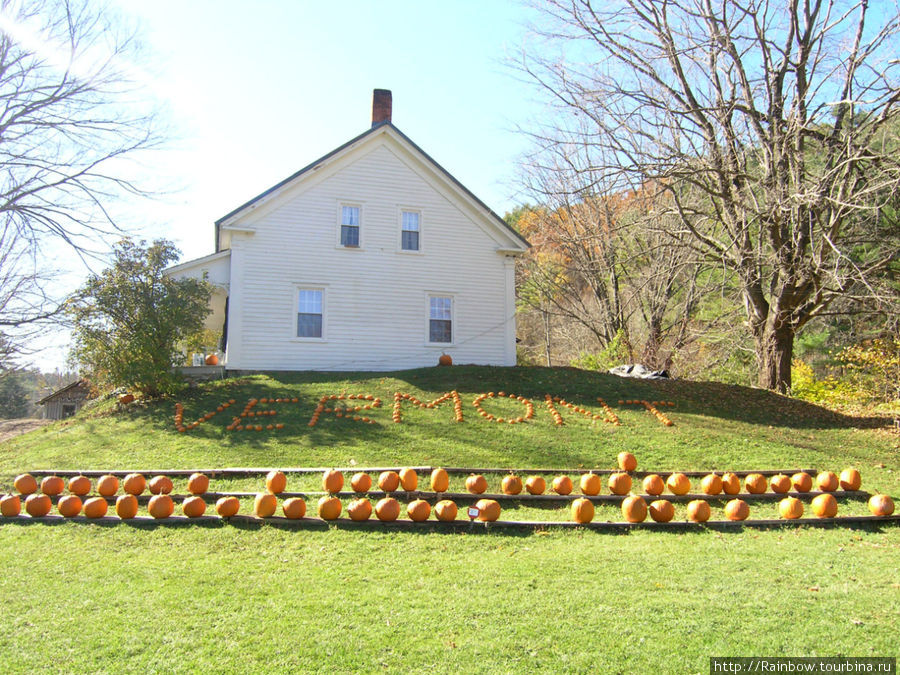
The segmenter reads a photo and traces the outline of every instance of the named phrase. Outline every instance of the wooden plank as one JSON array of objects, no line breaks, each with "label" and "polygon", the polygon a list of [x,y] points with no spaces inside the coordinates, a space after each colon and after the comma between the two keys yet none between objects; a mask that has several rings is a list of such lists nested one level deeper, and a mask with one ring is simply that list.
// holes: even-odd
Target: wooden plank
[{"label": "wooden plank", "polygon": [[[491,493],[478,494],[453,492],[439,493],[420,491],[405,492],[399,491],[388,493],[381,491],[371,491],[367,493],[341,492],[335,494],[341,498],[350,498],[366,496],[372,499],[380,499],[387,496],[405,500],[423,499],[430,501],[445,499],[464,502],[482,499],[491,499],[501,502],[566,503],[583,497],[594,503],[619,503],[631,495],[614,495],[610,494],[586,495],[574,492],[568,495],[549,494],[533,495],[525,493],[514,495]],[[812,491],[804,493],[799,492],[779,493],[768,492],[759,494],[741,493],[734,495],[723,495],[691,494],[681,495],[665,494],[657,496],[638,494],[649,503],[659,499],[664,499],[676,503],[692,501],[698,499],[710,501],[726,501],[737,498],[747,501],[775,501],[790,496],[805,500],[810,500],[823,492]],[[864,491],[845,491],[839,490],[831,493],[837,498],[858,499],[867,499],[872,495]],[[328,493],[316,491],[310,491],[305,493],[282,493],[286,496],[297,496],[319,497]],[[241,493],[246,497],[257,493]]]},{"label": "wooden plank", "polygon": [[[143,470],[125,469],[92,470],[48,469],[35,469],[27,472],[36,477],[55,475],[62,477],[71,477],[79,475],[90,477],[97,477],[109,474],[122,477],[130,473],[140,473],[146,476],[164,475],[171,477],[188,477],[194,473],[203,473],[211,478],[220,477],[250,477],[259,475],[263,476],[273,470],[279,470],[287,474],[313,474],[320,473],[336,467],[306,467],[278,468],[269,468],[173,469],[147,469]],[[481,468],[443,467],[449,474],[504,474],[515,473],[520,475],[529,474],[561,474],[580,475],[588,473],[607,475],[618,473],[619,469],[595,469],[507,468],[487,467]],[[721,474],[728,472],[743,477],[752,473],[759,473],[765,476],[771,476],[779,474],[791,475],[798,472],[806,472],[813,476],[818,472],[814,469],[788,469],[728,470],[714,469],[699,471],[680,471],[688,477],[702,477],[713,472]],[[384,466],[382,467],[340,467],[335,469],[341,472],[353,474],[357,472],[378,473],[389,470],[398,471],[403,468],[411,468],[420,473],[429,473],[436,467],[426,466]],[[633,477],[640,478],[655,474],[664,478],[676,472],[672,470],[646,471],[645,470],[630,472]]]},{"label": "wooden plank", "polygon": [[639,523],[608,521],[596,521],[582,525],[571,521],[498,521],[487,523],[459,519],[451,522],[432,520],[418,522],[402,519],[386,523],[373,519],[365,521],[354,521],[348,518],[326,521],[316,518],[289,519],[277,516],[263,519],[245,515],[239,515],[226,519],[215,516],[203,516],[196,518],[177,516],[161,519],[144,516],[123,520],[113,516],[91,519],[81,516],[66,518],[55,514],[37,518],[24,515],[19,516],[0,518],[0,524],[59,524],[66,523],[143,526],[163,526],[196,524],[267,525],[289,528],[315,528],[324,529],[332,526],[413,529],[458,529],[489,530],[496,528],[547,529],[564,529],[577,528],[620,531],[634,529],[669,530],[691,530],[790,527],[810,526],[815,527],[832,526],[877,525],[895,526],[900,524],[900,515],[884,517],[872,516],[849,516],[830,518],[803,518],[794,520],[768,519],[737,521],[719,520],[696,523],[689,521],[675,521],[667,523],[659,523],[649,520]]},{"label": "wooden plank", "polygon": [[[441,493],[422,491],[403,491],[387,492],[374,490],[364,493],[344,491],[334,494],[343,500],[363,497],[376,500],[391,496],[400,501],[412,501],[420,498],[433,503],[442,499],[448,499],[458,502],[474,502],[480,499],[492,499],[500,502],[539,503],[567,503],[583,497],[594,503],[621,503],[628,495],[585,495],[577,493],[566,495],[549,494],[533,495],[525,493],[514,495],[489,493],[479,494],[453,492]],[[740,493],[736,495],[720,495],[694,494],[679,495],[665,494],[656,496],[638,494],[649,503],[660,498],[680,504],[697,499],[715,502],[722,502],[737,498],[747,501],[775,501],[790,496],[806,501],[824,493],[817,490],[804,493],[799,492],[779,493],[768,492],[760,494]],[[252,500],[261,491],[212,491],[199,495],[208,503],[213,503],[222,497],[231,496]],[[276,496],[285,499],[294,497],[315,500],[330,493],[322,491],[282,492]],[[840,490],[829,493],[837,499],[867,500],[871,494],[865,491],[849,491]],[[186,494],[169,494],[177,505],[185,499],[196,495]],[[139,503],[146,504],[154,495],[146,493],[138,496]],[[119,495],[104,498],[113,505]],[[50,497],[54,503],[65,494]],[[82,501],[99,495],[82,496]],[[23,501],[27,495],[19,495]]]}]

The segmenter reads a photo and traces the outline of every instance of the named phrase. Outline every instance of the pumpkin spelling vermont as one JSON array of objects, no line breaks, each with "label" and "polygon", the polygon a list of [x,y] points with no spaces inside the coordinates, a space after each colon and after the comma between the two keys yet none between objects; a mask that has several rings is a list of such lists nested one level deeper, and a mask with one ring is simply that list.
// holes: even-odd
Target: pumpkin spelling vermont
[{"label": "pumpkin spelling vermont", "polygon": [[[517,394],[502,391],[476,394],[471,403],[480,418],[490,423],[514,425],[527,422],[535,417],[536,409],[531,399]],[[368,412],[382,407],[382,399],[370,393],[340,393],[321,396],[306,423],[308,427],[316,426],[324,414],[354,422],[377,424]],[[232,414],[231,420],[225,427],[227,431],[250,432],[285,430],[285,423],[272,419],[289,411],[267,406],[280,405],[296,406],[306,404],[297,397],[285,398],[249,398],[239,414]],[[423,401],[408,393],[394,392],[391,420],[396,424],[403,423],[403,405],[410,405],[423,410],[433,410],[452,400],[455,422],[464,422],[463,402],[459,392],[452,390],[430,401]],[[621,420],[604,400],[597,399],[602,409],[601,414],[571,403],[560,397],[547,394],[544,397],[547,410],[556,426],[565,425],[559,406],[595,423],[599,421],[616,426],[621,425]],[[183,403],[175,403],[174,426],[179,433],[187,433],[208,422],[238,402],[233,399],[219,403],[214,409],[203,412],[194,420],[185,421],[185,412]],[[673,426],[673,421],[660,412],[656,407],[675,406],[673,401],[619,400],[620,405],[641,405],[663,425]],[[513,400],[521,405],[521,414],[504,416],[484,408],[490,400]]]}]

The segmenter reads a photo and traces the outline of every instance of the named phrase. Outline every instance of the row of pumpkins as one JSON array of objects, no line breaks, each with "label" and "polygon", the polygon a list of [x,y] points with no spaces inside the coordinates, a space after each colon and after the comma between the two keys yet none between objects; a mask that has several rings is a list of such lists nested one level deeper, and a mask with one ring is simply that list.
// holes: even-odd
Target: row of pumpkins
[{"label": "row of pumpkins", "polygon": [[[116,513],[122,518],[135,517],[138,506],[137,497],[148,488],[153,495],[148,506],[149,513],[158,519],[172,516],[175,505],[169,494],[174,489],[170,477],[159,475],[148,482],[142,474],[132,473],[121,481],[124,494],[116,500]],[[86,476],[76,476],[68,482],[70,495],[59,498],[57,508],[63,516],[103,517],[108,509],[106,498],[116,495],[120,485],[118,477],[110,474],[101,477],[96,484],[99,496],[82,502],[93,486]],[[61,495],[66,484],[59,476],[47,476],[41,482],[39,495],[37,481],[29,474],[21,474],[14,481],[17,492],[26,496],[25,509],[32,516],[46,516],[52,507],[51,496]],[[824,493],[812,499],[811,509],[818,517],[835,517],[838,503],[830,493],[838,489],[857,490],[861,483],[859,472],[848,468],[838,478],[833,472],[821,472],[815,481]],[[643,497],[631,495],[622,501],[624,519],[630,522],[642,522],[648,515],[657,522],[669,522],[674,516],[674,506],[665,499],[655,500],[648,506]],[[266,492],[255,496],[254,513],[260,517],[270,517],[277,509],[277,495],[285,491],[287,480],[283,471],[272,471],[266,477]],[[183,501],[182,510],[189,518],[205,515],[206,503],[202,496],[209,489],[209,477],[196,472],[189,477],[187,488],[191,495]],[[419,477],[414,469],[406,468],[399,471],[383,471],[378,478],[378,485],[384,492],[416,491]],[[676,495],[688,494],[691,482],[683,473],[670,474],[665,484],[656,474],[645,477],[643,485],[646,494],[658,496],[666,486]],[[637,467],[635,456],[626,452],[619,455],[618,462],[623,472],[610,475],[609,487],[613,494],[627,495],[631,488],[631,472]],[[739,478],[733,474],[708,474],[700,484],[708,495],[737,494],[740,490]],[[798,491],[810,491],[813,479],[807,473],[798,473],[791,477],[777,475],[770,481],[774,492],[787,492],[792,485]],[[386,521],[395,520],[400,514],[400,503],[389,496],[375,504],[376,517]],[[576,522],[589,523],[594,518],[594,505],[590,500],[581,498],[572,503],[572,517]],[[343,505],[334,495],[320,498],[317,511],[326,520],[339,517]],[[880,516],[891,515],[895,507],[888,495],[873,495],[868,502],[871,513]],[[339,470],[325,470],[322,479],[323,489],[332,495],[344,488],[344,476]],[[348,504],[348,515],[356,521],[371,517],[372,507],[368,499],[360,498]],[[749,506],[743,500],[733,499],[725,506],[725,516],[732,520],[745,520],[749,514]],[[780,501],[779,510],[784,518],[800,518],[803,513],[803,504],[793,496]],[[703,523],[710,517],[710,505],[702,499],[688,503],[688,518]],[[496,500],[482,499],[477,504],[480,520],[491,521],[499,518],[500,506]],[[306,511],[305,500],[290,497],[281,505],[286,518],[303,518]],[[431,507],[425,500],[418,499],[406,506],[410,520],[419,521],[429,518]],[[223,517],[235,515],[241,506],[237,497],[227,495],[216,502],[216,512]],[[20,496],[9,494],[0,499],[0,512],[4,516],[17,516],[21,510]],[[431,489],[437,493],[447,492],[449,485],[447,470],[438,467],[431,472]],[[590,473],[581,475],[580,490],[588,496],[599,494],[601,482],[597,474]],[[443,499],[434,506],[438,520],[455,520],[457,513],[456,503]],[[372,486],[371,475],[358,471],[349,482],[356,493],[367,493]],[[766,478],[760,474],[749,474],[745,479],[745,487],[749,493],[759,494],[766,490]],[[472,474],[466,480],[467,491],[481,495],[488,487],[484,475]],[[505,494],[514,495],[522,491],[523,484],[519,476],[509,475],[502,480],[501,488]],[[547,487],[542,476],[531,476],[523,483],[530,494],[542,494]],[[569,476],[558,476],[553,481],[553,491],[566,495],[572,493],[573,485]]]},{"label": "row of pumpkins", "polygon": [[[148,488],[153,495],[148,505],[148,511],[154,518],[165,518],[171,516],[175,508],[174,500],[168,495],[175,488],[170,477],[161,475],[148,480],[141,474],[135,473],[126,476],[121,483],[124,494],[116,499],[115,512],[122,520],[136,517],[138,510],[138,496]],[[68,495],[60,496],[57,502],[57,510],[63,517],[74,517],[83,513],[88,518],[106,517],[108,510],[107,498],[117,495],[120,485],[119,477],[109,474],[98,479],[96,489],[99,496],[83,500],[92,490],[91,480],[85,476],[75,476],[68,481]],[[29,474],[22,474],[14,479],[14,486],[21,495],[25,495],[25,510],[32,517],[48,516],[52,508],[52,497],[61,495],[66,487],[65,481],[59,476],[46,476],[38,486],[36,479]],[[192,494],[182,502],[182,510],[188,517],[198,517],[205,513],[206,503],[202,495],[209,489],[209,478],[203,474],[195,473],[188,479],[188,491]],[[19,494],[8,494],[0,498],[0,515],[7,517],[19,516],[22,505]]]},{"label": "row of pumpkins", "polygon": [[[175,509],[175,502],[169,495],[173,488],[172,480],[166,476],[157,476],[148,482],[142,474],[127,475],[121,484],[125,493],[116,499],[115,514],[122,519],[133,519],[138,513],[138,497],[148,486],[152,494],[147,509],[151,516],[158,519],[171,517]],[[69,481],[69,494],[58,498],[57,509],[63,517],[74,517],[83,514],[89,518],[101,518],[108,514],[107,498],[115,495],[120,487],[117,476],[105,475],[97,481],[97,491],[101,496],[82,500],[91,490],[91,480],[84,476],[76,476]],[[37,481],[29,474],[22,474],[15,479],[15,488],[25,496],[25,510],[32,517],[48,516],[52,508],[51,497],[61,495],[66,484],[59,476],[47,476],[41,481],[39,494]],[[286,475],[279,471],[271,471],[266,478],[267,492],[255,495],[253,512],[257,517],[268,518],[275,514],[278,506],[277,495],[286,489]],[[189,517],[199,517],[205,514],[207,506],[202,495],[208,491],[209,477],[196,472],[188,479],[188,491],[192,494],[181,503],[182,512]],[[374,511],[377,518],[387,522],[397,520],[401,511],[400,503],[395,498],[387,497],[377,502]],[[317,511],[320,518],[330,520],[338,518],[342,511],[342,502],[335,497],[327,496],[319,500]],[[359,521],[369,519],[374,509],[368,499],[360,498],[348,504],[347,513],[351,519]],[[286,498],[281,505],[284,516],[290,519],[304,518],[307,503],[301,498]],[[0,514],[5,517],[20,516],[22,505],[19,494],[8,494],[0,499]],[[224,496],[215,503],[215,512],[222,517],[238,515],[241,501],[235,496]],[[425,521],[431,514],[432,506],[419,498],[406,506],[407,516],[414,521]],[[494,521],[500,516],[500,504],[494,500],[482,499],[477,504],[480,521]],[[457,518],[457,505],[451,500],[442,500],[434,506],[435,517],[443,521],[451,521]]]},{"label": "row of pumpkins", "polygon": [[[675,511],[673,504],[666,499],[654,500],[649,504],[640,496],[632,495],[624,499],[621,505],[621,509],[626,522],[637,523],[644,521],[649,514],[653,521],[664,523],[674,519]],[[836,516],[838,507],[837,501],[831,493],[824,493],[814,497],[810,504],[810,508],[814,515],[820,518],[832,518]],[[589,499],[579,498],[572,502],[571,511],[573,520],[580,523],[589,523],[594,517],[594,505]],[[727,519],[733,521],[742,521],[748,519],[750,512],[749,505],[743,500],[735,498],[727,502],[724,508],[724,514]],[[700,523],[705,522],[711,517],[711,508],[708,502],[700,498],[687,503],[687,514],[689,520]],[[802,517],[804,512],[804,503],[794,497],[786,497],[779,502],[779,513],[783,519],[797,519]],[[888,495],[874,495],[869,499],[868,506],[874,516],[890,516],[894,510],[894,503]]]},{"label": "row of pumpkins", "polygon": [[[790,477],[781,473],[770,480],[760,473],[749,473],[744,480],[744,489],[751,494],[763,494],[770,486],[773,492],[784,494],[792,489],[799,492],[809,492],[814,486],[813,477],[804,472],[799,472]],[[658,474],[647,475],[641,485],[646,494],[656,496],[662,494],[666,488],[674,495],[684,495],[690,492],[692,485],[688,475],[675,472],[664,481]],[[833,492],[839,489],[858,490],[861,485],[861,477],[857,469],[846,469],[839,476],[829,471],[818,473],[814,483],[822,492]],[[407,468],[399,471],[384,471],[378,476],[377,485],[382,491],[393,492],[398,490],[415,491],[418,487],[418,474],[412,469]],[[524,480],[513,473],[501,479],[500,490],[505,495],[518,495],[524,490],[533,495],[543,494],[547,488],[547,481],[540,475],[529,476]],[[700,488],[706,494],[712,496],[720,494],[736,495],[741,492],[741,480],[735,473],[711,474],[701,479]],[[607,484],[611,494],[624,496],[631,492],[633,483],[630,473],[637,467],[634,455],[626,452],[619,455],[619,464],[622,471],[610,475]],[[583,495],[594,496],[600,494],[602,487],[601,475],[586,472],[580,476],[579,487]],[[323,488],[326,492],[335,493],[343,490],[344,478],[342,473],[332,469],[323,477]],[[472,494],[484,494],[489,487],[487,479],[482,474],[470,474],[465,481],[466,490]],[[432,470],[430,485],[433,492],[447,492],[449,485],[449,476],[443,468]],[[571,478],[565,474],[553,478],[550,489],[559,495],[570,495],[575,487]],[[351,489],[359,493],[368,492],[372,486],[372,477],[360,471],[350,478]]]}]

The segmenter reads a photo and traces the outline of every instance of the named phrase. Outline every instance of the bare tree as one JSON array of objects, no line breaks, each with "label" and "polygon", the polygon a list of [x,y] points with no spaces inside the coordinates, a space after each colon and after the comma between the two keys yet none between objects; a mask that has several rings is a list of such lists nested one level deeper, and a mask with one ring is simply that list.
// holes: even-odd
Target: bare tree
[{"label": "bare tree", "polygon": [[654,368],[671,368],[677,352],[698,337],[694,318],[701,299],[709,285],[709,275],[702,275],[705,266],[681,237],[668,232],[660,220],[671,220],[656,187],[619,192],[602,171],[593,171],[591,160],[597,152],[580,142],[580,134],[539,149],[528,158],[522,181],[530,196],[543,205],[521,215],[517,224],[533,245],[520,268],[520,301],[542,314],[549,333],[550,317],[581,324],[587,331],[575,331],[573,335],[589,333],[595,338],[594,345],[582,343],[577,351],[609,348],[616,341],[616,358],[639,361]]},{"label": "bare tree", "polygon": [[876,285],[880,274],[899,257],[900,229],[896,218],[900,177],[898,157],[898,26],[900,22],[896,3],[879,3],[875,9],[865,0],[545,0],[540,6],[546,19],[521,66],[566,113],[535,133],[544,146],[571,141],[573,133],[593,152],[590,172],[620,190],[655,186],[667,197],[666,232],[675,236],[687,235],[696,253],[730,270],[738,279],[748,328],[754,339],[761,387],[788,391],[794,338],[808,321],[830,309],[837,298],[854,302],[873,301],[881,311],[896,310],[898,297]]},{"label": "bare tree", "polygon": [[84,0],[0,0],[0,331],[6,351],[13,354],[24,346],[31,334],[60,316],[64,302],[49,290],[48,280],[57,269],[71,270],[77,262],[109,248],[109,235],[122,231],[110,212],[110,202],[124,194],[142,194],[124,175],[124,160],[155,144],[154,116],[133,79],[131,60],[137,49],[133,33],[125,31],[118,17],[101,3]]}]

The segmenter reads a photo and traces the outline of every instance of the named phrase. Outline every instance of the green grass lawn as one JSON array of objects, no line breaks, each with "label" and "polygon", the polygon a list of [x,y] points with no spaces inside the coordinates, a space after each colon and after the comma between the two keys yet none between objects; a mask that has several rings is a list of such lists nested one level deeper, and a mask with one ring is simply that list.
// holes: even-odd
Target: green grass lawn
[{"label": "green grass lawn", "polygon": [[[900,615],[900,527],[882,526],[686,532],[639,531],[621,535],[581,530],[460,532],[336,527],[292,530],[270,525],[215,523],[175,525],[0,523],[0,593],[8,628],[0,634],[0,661],[6,671],[260,672],[288,668],[295,671],[484,672],[708,672],[708,657],[726,655],[810,655],[895,656]],[[185,423],[233,398],[237,404],[196,428],[179,434],[173,422],[175,400],[137,405],[117,414],[108,404],[0,445],[0,489],[10,490],[13,476],[27,469],[154,469],[173,468],[425,465],[501,467],[613,468],[618,451],[631,450],[643,470],[768,469],[803,467],[836,470],[855,465],[863,474],[863,489],[900,495],[899,439],[874,420],[850,418],[771,393],[711,383],[632,381],[569,369],[452,367],[383,374],[282,374],[227,380],[184,392]],[[514,425],[486,422],[471,404],[476,395],[492,391],[519,394],[534,400],[535,419]],[[321,396],[344,393],[372,394],[384,400],[381,408],[364,412],[377,423],[366,424],[324,413],[314,427],[307,426]],[[298,402],[256,407],[278,411],[262,423],[284,423],[283,430],[251,432],[224,429],[250,398],[298,398]],[[452,404],[426,410],[404,404],[402,425],[391,422],[394,391],[407,392],[427,402],[452,389],[462,396],[465,421],[455,423]],[[622,422],[615,426],[560,408],[566,424],[557,428],[543,402],[548,393],[602,414],[597,398],[607,401]],[[505,510],[503,517],[568,520],[566,509],[523,507]],[[633,399],[674,401],[664,411],[676,424],[666,428],[640,406],[617,403]],[[521,402],[494,398],[482,403],[486,411],[509,419],[523,413]],[[212,490],[263,488],[259,478],[213,480]],[[288,489],[313,490],[319,477],[291,475]],[[774,517],[775,504],[751,504],[753,517]],[[840,513],[866,513],[864,503],[842,501]],[[598,510],[598,518],[617,519],[614,507]]]}]

